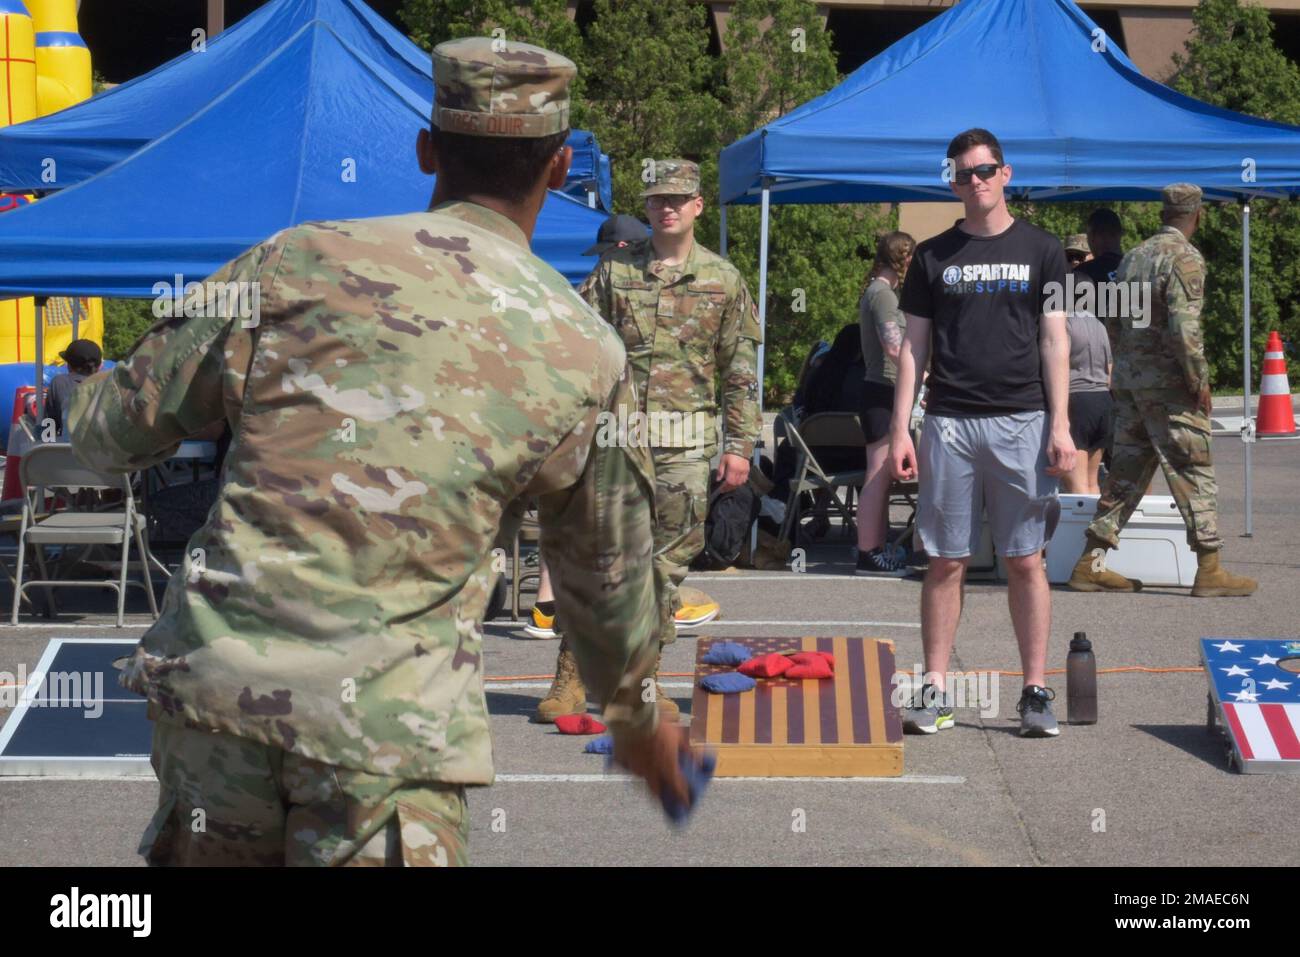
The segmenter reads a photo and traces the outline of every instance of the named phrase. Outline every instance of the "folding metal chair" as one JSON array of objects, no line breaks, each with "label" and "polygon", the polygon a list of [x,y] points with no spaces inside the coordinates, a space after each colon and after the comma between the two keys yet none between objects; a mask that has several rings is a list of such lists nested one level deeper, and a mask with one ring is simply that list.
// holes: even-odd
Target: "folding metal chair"
[{"label": "folding metal chair", "polygon": [[[20,459],[20,478],[24,494],[23,514],[18,537],[17,570],[10,624],[17,625],[20,602],[26,589],[36,585],[48,589],[59,587],[107,587],[117,591],[117,627],[123,627],[130,541],[134,537],[142,571],[142,581],[128,582],[145,588],[153,617],[158,618],[158,610],[149,573],[149,555],[145,534],[145,518],[137,511],[129,476],[100,473],[82,466],[75,458],[68,444],[36,445]],[[118,580],[69,580],[51,579],[47,570],[43,550],[46,545],[121,545]],[[89,511],[67,506],[42,517],[38,514],[45,489],[66,491],[68,502],[74,501],[73,492],[83,489],[105,489],[121,492],[124,508],[116,511]],[[36,546],[35,557],[42,579],[23,582],[25,553],[28,545]]]},{"label": "folding metal chair", "polygon": [[522,544],[538,544],[540,540],[540,526],[535,506],[529,508],[525,514],[513,539],[511,573],[511,621],[520,620],[520,596],[524,582],[536,579],[540,584],[541,572],[540,560],[536,571],[524,571],[521,549]]},{"label": "folding metal chair", "polygon": [[[865,448],[858,417],[855,413],[829,412],[812,415],[797,426],[789,409],[781,411],[779,418],[787,438],[793,443],[797,457],[795,476],[791,482],[785,517],[781,530],[781,539],[795,543],[791,535],[798,526],[800,498],[803,492],[824,490],[830,492],[831,502],[847,522],[852,522],[855,512],[854,499],[865,478],[865,469],[828,472],[817,461],[812,447]],[[840,488],[847,489],[846,500],[842,502],[835,491]]]}]

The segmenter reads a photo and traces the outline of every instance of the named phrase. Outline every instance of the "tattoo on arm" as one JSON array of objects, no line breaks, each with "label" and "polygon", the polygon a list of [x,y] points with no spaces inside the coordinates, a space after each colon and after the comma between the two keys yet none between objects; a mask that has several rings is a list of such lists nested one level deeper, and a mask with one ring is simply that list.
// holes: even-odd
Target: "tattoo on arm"
[{"label": "tattoo on arm", "polygon": [[878,335],[883,346],[889,351],[895,351],[900,347],[903,339],[903,333],[897,322],[891,321],[887,321],[881,325],[878,331]]}]

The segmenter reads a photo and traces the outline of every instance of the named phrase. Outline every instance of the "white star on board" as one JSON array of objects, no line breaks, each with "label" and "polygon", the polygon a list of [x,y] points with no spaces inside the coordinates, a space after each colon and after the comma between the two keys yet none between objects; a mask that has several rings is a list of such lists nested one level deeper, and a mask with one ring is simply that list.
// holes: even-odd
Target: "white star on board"
[{"label": "white star on board", "polygon": [[1261,666],[1275,664],[1277,663],[1279,659],[1271,656],[1266,653],[1260,656],[1251,659],[1255,661]]},{"label": "white star on board", "polygon": [[1284,682],[1277,679],[1272,679],[1264,685],[1266,690],[1285,690],[1289,687],[1291,682]]},{"label": "white star on board", "polygon": [[1236,665],[1234,665],[1229,668],[1220,668],[1228,677],[1235,676],[1244,676],[1248,675],[1252,669],[1244,669]]},{"label": "white star on board", "polygon": [[1254,692],[1244,690],[1232,693],[1238,703],[1252,703],[1257,701],[1257,694]]},{"label": "white star on board", "polygon": [[1214,646],[1219,652],[1239,652],[1243,646],[1236,644],[1226,640]]}]

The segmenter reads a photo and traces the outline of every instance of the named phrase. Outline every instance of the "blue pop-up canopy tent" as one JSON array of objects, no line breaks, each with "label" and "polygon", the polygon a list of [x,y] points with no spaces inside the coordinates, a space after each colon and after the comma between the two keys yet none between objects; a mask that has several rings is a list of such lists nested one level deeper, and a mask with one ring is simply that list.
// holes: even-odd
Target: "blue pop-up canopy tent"
[{"label": "blue pop-up canopy tent", "polygon": [[[946,144],[961,130],[980,126],[996,132],[1012,170],[1011,194],[1044,200],[1154,200],[1165,185],[1179,181],[1197,182],[1211,199],[1242,198],[1245,271],[1244,342],[1246,417],[1250,423],[1249,198],[1300,193],[1300,128],[1227,111],[1183,95],[1144,77],[1126,56],[1071,0],[964,0],[859,68],[832,90],[726,147],[719,158],[724,248],[726,244],[726,204],[761,204],[759,321],[765,325],[769,203],[828,203],[950,200],[954,197],[945,177]],[[1247,448],[1247,533],[1250,529],[1250,444]]]},{"label": "blue pop-up canopy tent", "polygon": [[[155,283],[200,280],[246,249],[282,229],[305,221],[383,216],[426,209],[434,181],[419,170],[414,147],[416,131],[426,123],[431,105],[323,20],[311,20],[196,115],[98,176],[0,216],[0,297],[54,295],[153,298]],[[581,252],[592,243],[607,214],[553,191],[542,208],[532,250],[575,283],[595,264]]]},{"label": "blue pop-up canopy tent", "polygon": [[[433,88],[429,56],[360,0],[273,0],[209,41],[203,50],[191,50],[148,73],[51,116],[0,129],[0,188],[14,190],[45,190],[74,186],[120,161],[209,105],[312,21],[327,24],[342,40],[384,67],[412,95],[431,102]],[[53,172],[48,169],[47,157],[56,160]]]},{"label": "blue pop-up canopy tent", "polygon": [[[153,284],[179,273],[198,279],[278,230],[307,220],[380,216],[424,209],[434,181],[419,170],[414,151],[415,133],[426,120],[430,105],[322,20],[312,20],[198,114],[102,174],[0,218],[0,295],[58,295],[150,297]],[[593,262],[580,254],[593,240],[606,215],[553,192],[542,210],[534,250],[574,282],[586,275]]]},{"label": "blue pop-up canopy tent", "polygon": [[[433,83],[430,56],[361,0],[273,0],[214,38],[200,50],[192,50],[131,81],[56,114],[0,130],[0,188],[13,191],[69,188],[111,167],[206,107],[312,22],[327,24],[343,41],[385,68],[396,82],[425,103],[432,103]],[[601,154],[593,133],[574,130],[567,143],[574,148],[573,165],[564,191],[587,202],[591,191],[603,209],[612,209],[608,156]]]},{"label": "blue pop-up canopy tent", "polygon": [[598,206],[607,211],[612,211],[612,182],[609,157],[601,152],[593,133],[574,129],[565,143],[573,149],[572,163],[564,191],[568,195],[581,199],[593,207]]},{"label": "blue pop-up canopy tent", "polygon": [[1169,181],[1197,182],[1210,197],[1293,194],[1300,190],[1300,129],[1207,105],[1145,78],[1122,52],[1071,0],[964,0],[859,68],[832,90],[728,146],[720,156],[721,201],[725,203],[758,203],[765,183],[774,202],[820,203],[952,200],[943,172],[944,153],[952,135],[980,125],[996,133],[1015,172],[1009,188],[1016,194],[1038,199],[1153,199]]}]

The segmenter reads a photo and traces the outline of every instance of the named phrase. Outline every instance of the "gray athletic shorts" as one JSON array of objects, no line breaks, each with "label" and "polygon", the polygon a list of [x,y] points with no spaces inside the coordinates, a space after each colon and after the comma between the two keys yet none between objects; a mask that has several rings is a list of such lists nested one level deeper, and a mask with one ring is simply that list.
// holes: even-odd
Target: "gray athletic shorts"
[{"label": "gray athletic shorts", "polygon": [[980,418],[961,418],[926,415],[918,450],[919,492],[916,527],[927,555],[949,558],[966,558],[977,550],[981,536],[981,519],[986,510],[996,551],[1003,557],[1018,557],[1040,552],[1051,538],[1060,516],[1057,479],[1048,476],[1046,412],[1039,411]]}]

